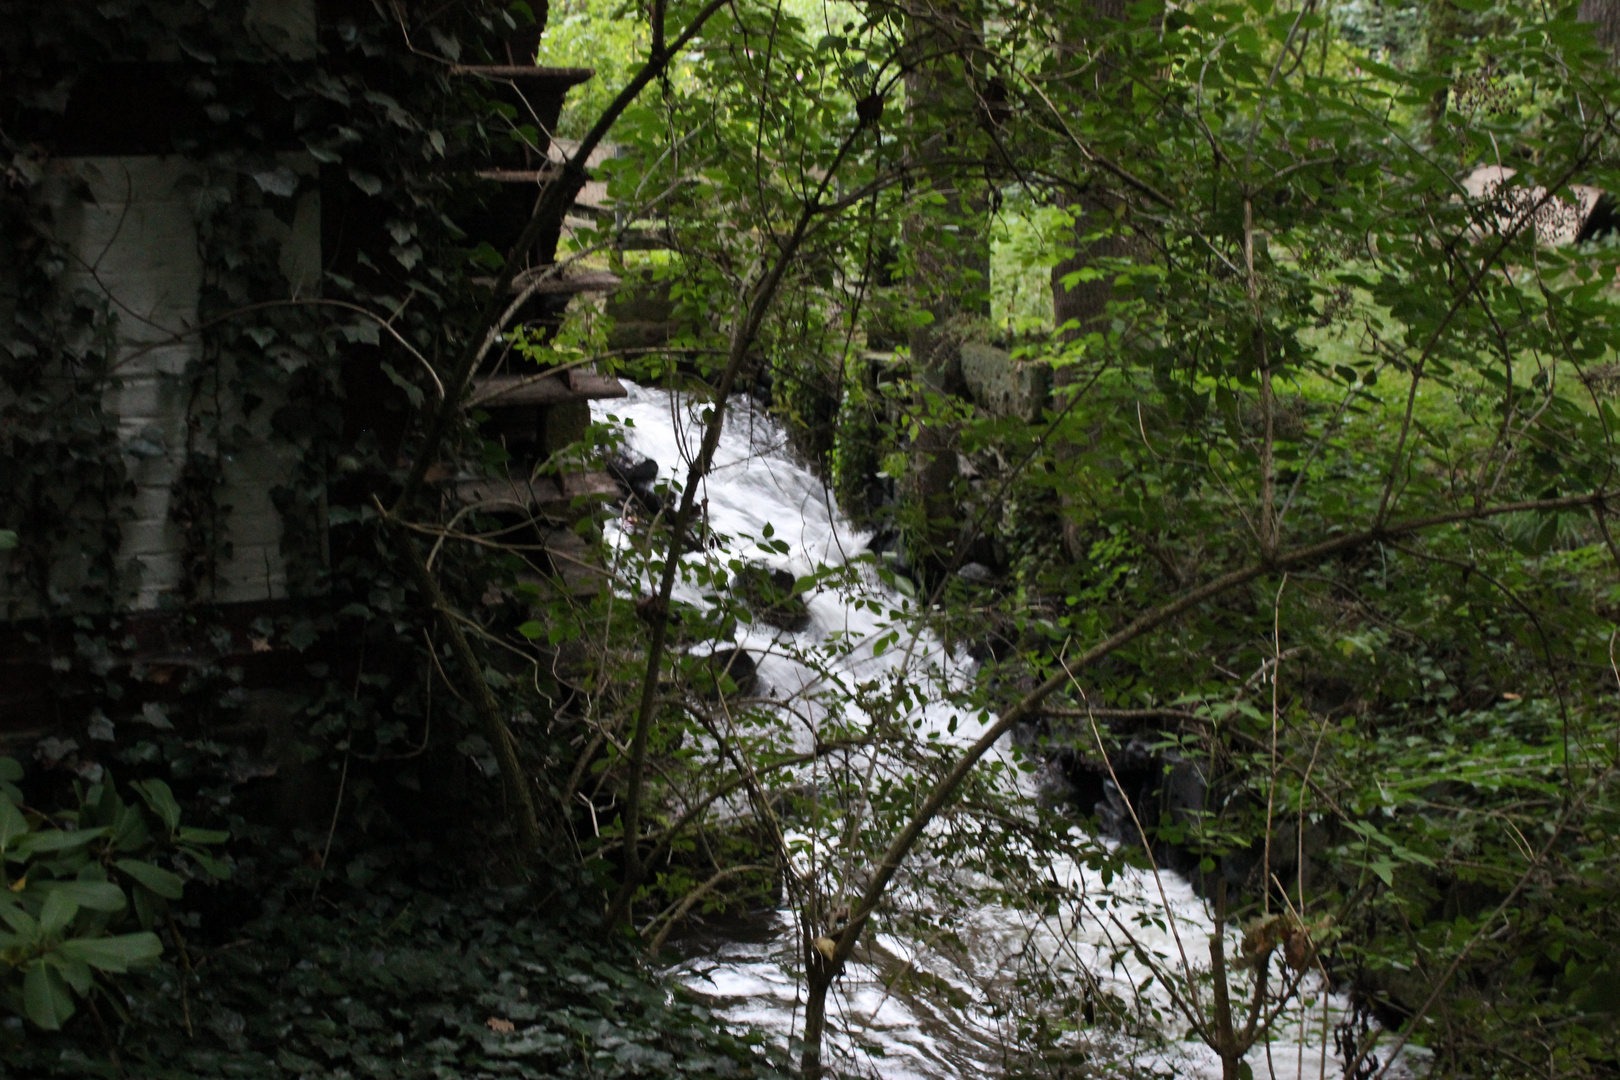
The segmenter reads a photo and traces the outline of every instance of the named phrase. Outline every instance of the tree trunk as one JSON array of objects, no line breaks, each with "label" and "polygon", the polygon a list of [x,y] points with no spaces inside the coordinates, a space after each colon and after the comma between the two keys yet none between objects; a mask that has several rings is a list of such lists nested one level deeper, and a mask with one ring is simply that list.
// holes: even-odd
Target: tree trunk
[{"label": "tree trunk", "polygon": [[[1117,220],[1124,201],[1100,188],[1094,193],[1069,201],[1065,207],[1075,216],[1074,253],[1054,266],[1051,273],[1054,325],[1060,329],[1059,340],[1068,344],[1106,326],[1106,310],[1113,291],[1112,279],[1108,277],[1065,284],[1064,279],[1073,273],[1093,267],[1101,261],[1129,256],[1142,250],[1140,240],[1114,232],[1087,243],[1082,239],[1101,224]],[[1091,0],[1089,8],[1096,21],[1120,21],[1126,16],[1125,0]],[[1063,547],[1069,558],[1077,560],[1085,555],[1077,522],[1065,512],[1063,523]],[[1097,65],[1092,90],[1101,97],[1115,94],[1107,62]],[[1054,374],[1054,388],[1060,396],[1080,375],[1074,367],[1062,367]],[[1057,446],[1058,455],[1072,458],[1082,451],[1074,443],[1065,441]],[[1085,41],[1078,41],[1067,50],[1077,52],[1085,48]],[[1073,321],[1072,329],[1061,329]]]},{"label": "tree trunk", "polygon": [[[972,178],[964,163],[974,154],[971,138],[976,99],[972,69],[963,57],[980,36],[977,25],[957,6],[934,7],[910,20],[908,48],[916,64],[906,78],[911,146],[908,153],[922,188],[942,200],[907,218],[901,232],[914,264],[908,286],[916,305],[931,316],[931,321],[908,332],[908,344],[920,387],[919,411],[928,395],[946,399],[962,394],[961,347],[988,314],[989,250],[986,225],[987,201],[983,183]],[[924,535],[914,538],[931,565],[946,559],[957,534],[955,487],[958,474],[955,434],[948,425],[925,425],[915,442],[914,484],[926,523]]]},{"label": "tree trunk", "polygon": [[835,974],[812,943],[807,943],[807,998],[800,1069],[802,1080],[820,1080],[823,1074],[823,1042],[825,1031],[826,1000]]},{"label": "tree trunk", "polygon": [[1595,39],[1615,56],[1620,56],[1620,0],[1582,0],[1578,9],[1578,20],[1592,25]]}]

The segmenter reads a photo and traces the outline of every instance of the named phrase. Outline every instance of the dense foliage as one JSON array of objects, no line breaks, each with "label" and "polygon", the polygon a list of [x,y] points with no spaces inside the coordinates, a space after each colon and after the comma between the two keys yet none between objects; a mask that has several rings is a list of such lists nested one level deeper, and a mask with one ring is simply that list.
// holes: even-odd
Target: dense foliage
[{"label": "dense foliage", "polygon": [[[143,1068],[157,1075],[733,1075],[782,1065],[653,978],[610,939],[626,927],[658,945],[690,918],[781,904],[797,919],[806,1003],[801,1069],[864,1067],[823,1035],[845,966],[881,932],[944,950],[978,910],[1025,912],[1052,938],[1102,913],[1126,872],[1184,872],[1208,900],[1218,930],[1209,942],[1150,945],[1153,917],[1114,929],[1169,1002],[1107,990],[1070,950],[1029,946],[998,958],[1006,1067],[1036,1076],[1136,1068],[1131,1049],[1186,1036],[1207,1045],[1232,1079],[1281,1025],[1330,1023],[1318,985],[1350,992],[1355,1011],[1338,1033],[1345,1074],[1365,1080],[1411,1042],[1439,1076],[1615,1074],[1620,882],[1614,493],[1617,250],[1610,239],[1553,235],[1585,185],[1617,192],[1614,64],[1572,12],[1506,2],[1487,11],[1254,2],[1192,5],[676,5],[551,7],[543,61],[600,60],[601,81],[563,116],[566,133],[619,149],[600,166],[614,212],[568,226],[570,268],[611,268],[667,305],[669,334],[652,347],[614,347],[609,312],[580,301],[562,325],[501,338],[539,369],[593,364],[685,395],[681,472],[629,497],[620,521],[577,520],[597,587],[557,589],[558,565],[498,516],[423,492],[429,470],[501,478],[512,458],[459,400],[485,332],[477,274],[509,275],[525,254],[467,244],[455,212],[480,196],[445,166],[538,133],[446,74],[485,35],[535,17],[527,5],[369,14],[321,46],[399,67],[288,71],[279,86],[306,149],[386,210],[391,247],[327,271],[322,305],[257,310],[280,295],[243,214],[293,199],[307,180],[223,157],[197,208],[210,276],[205,351],[184,374],[200,388],[188,534],[198,602],[230,516],[207,497],[234,434],[205,392],[226,356],[303,456],[278,500],[323,603],[253,628],[267,647],[334,647],[277,700],[285,784],[336,808],[290,822],[222,735],[250,704],[230,670],[197,664],[179,694],[106,678],[122,645],[117,617],[83,618],[64,702],[113,701],[92,738],[182,842],[164,773],[211,824],[231,824],[235,885],[187,891],[194,948],[169,919],[164,966],[124,978],[95,1034],[7,1028],[21,1076]],[[12,568],[51,608],[53,551],[86,553],[78,593],[109,612],[124,593],[109,507],[127,480],[102,398],[115,315],[89,293],[53,289],[57,257],[40,228],[8,272],[6,517],[19,542]],[[798,448],[884,542],[832,565],[789,565],[785,521],[725,532],[707,521],[704,485],[745,388],[786,423]],[[43,873],[80,891],[75,912],[34,879],[1,912],[17,934],[73,929],[55,969],[77,994],[154,953],[154,939],[109,939],[108,858]],[[155,32],[217,59],[225,26],[175,0],[179,23],[112,9],[74,29],[122,57]],[[735,643],[759,623],[780,627],[769,653],[811,674],[804,691],[764,697]],[[19,143],[3,210],[18,236],[50,214],[39,169]],[[609,422],[543,466],[543,476],[615,462],[623,435]],[[349,439],[334,401],[384,399],[394,436]],[[820,638],[794,635],[823,592],[869,621]],[[378,325],[402,341],[371,388],[343,377],[348,346],[390,348]],[[62,770],[100,766],[58,741],[30,790],[67,804]],[[39,974],[23,1008],[41,1028],[66,1019],[67,992]],[[573,165],[543,190],[534,221],[561,234]],[[4,794],[0,848],[39,830]],[[909,963],[889,972],[889,992],[945,992]],[[1481,165],[1514,169],[1494,191],[1463,183]],[[108,784],[83,798],[138,816]]]}]

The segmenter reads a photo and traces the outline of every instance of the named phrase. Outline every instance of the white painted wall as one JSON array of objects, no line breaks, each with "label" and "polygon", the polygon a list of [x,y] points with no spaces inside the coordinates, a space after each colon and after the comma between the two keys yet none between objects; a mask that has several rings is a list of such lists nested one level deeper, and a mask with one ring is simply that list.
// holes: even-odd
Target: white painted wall
[{"label": "white painted wall", "polygon": [[[136,493],[125,507],[120,564],[128,563],[135,588],[129,610],[153,610],[175,596],[181,577],[182,536],[169,515],[173,487],[185,459],[189,381],[186,371],[203,360],[198,334],[198,303],[203,274],[191,198],[202,174],[198,164],[176,156],[74,157],[55,161],[51,181],[58,236],[74,260],[57,285],[105,296],[116,318],[118,358],[115,377],[104,390],[103,406],[118,419],[118,434]],[[286,567],[280,551],[282,524],[270,498],[270,488],[287,481],[297,463],[297,450],[273,438],[269,420],[281,402],[270,396],[246,419],[231,389],[235,370],[204,371],[203,391],[217,401],[225,427],[245,426],[242,449],[222,462],[224,482],[217,495],[233,554],[220,562],[214,594],[199,599],[226,602],[263,600],[286,596]],[[308,295],[318,282],[320,266],[319,200],[314,194],[303,196],[290,227],[265,214],[261,230],[280,245],[280,265],[291,295]],[[308,155],[287,154],[276,163],[306,176],[317,168]],[[78,574],[71,557],[65,557],[57,585],[71,591]],[[29,615],[33,598],[11,599],[13,615]]]}]

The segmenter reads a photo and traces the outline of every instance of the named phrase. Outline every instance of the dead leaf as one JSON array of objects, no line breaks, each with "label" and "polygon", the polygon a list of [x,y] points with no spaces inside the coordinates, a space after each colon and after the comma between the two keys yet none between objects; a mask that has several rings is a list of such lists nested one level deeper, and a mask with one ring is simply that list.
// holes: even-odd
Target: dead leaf
[{"label": "dead leaf", "polygon": [[1513,701],[1523,700],[1521,694],[1510,692],[1504,692],[1502,696],[1504,700]]},{"label": "dead leaf", "polygon": [[272,651],[272,647],[268,639],[262,638],[250,637],[249,641],[251,652],[256,653],[263,653]]},{"label": "dead leaf", "polygon": [[1315,947],[1308,932],[1300,926],[1286,938],[1284,944],[1284,959],[1288,967],[1296,972],[1303,972],[1310,966],[1315,954]]},{"label": "dead leaf", "polygon": [[837,943],[832,937],[820,936],[815,939],[813,943],[814,947],[826,960],[831,961],[836,952]]},{"label": "dead leaf", "polygon": [[486,1020],[486,1026],[496,1033],[507,1034],[515,1031],[515,1026],[513,1022],[499,1017],[491,1017]]}]

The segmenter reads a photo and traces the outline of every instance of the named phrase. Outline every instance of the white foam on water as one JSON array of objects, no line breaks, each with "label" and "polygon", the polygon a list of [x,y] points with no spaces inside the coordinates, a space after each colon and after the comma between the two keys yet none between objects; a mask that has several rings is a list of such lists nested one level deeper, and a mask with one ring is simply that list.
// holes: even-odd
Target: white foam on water
[{"label": "white foam on water", "polygon": [[[1129,868],[1109,876],[1070,859],[1049,869],[1080,901],[1054,916],[989,903],[965,915],[952,912],[955,945],[921,942],[877,929],[872,948],[858,951],[829,999],[828,1063],[841,1070],[896,1080],[949,1080],[1006,1075],[1009,1049],[1018,1043],[1006,1025],[1019,994],[1017,976],[1035,969],[1092,990],[1101,1009],[1111,1002],[1129,1014],[1118,1030],[1081,1026],[1065,1045],[1116,1067],[1120,1074],[1220,1077],[1217,1056],[1189,1033],[1162,984],[1135,954],[1139,946],[1174,971],[1185,957],[1195,971],[1207,969],[1212,913],[1184,879]],[[757,623],[741,628],[736,642],[759,659],[761,690],[795,706],[795,744],[813,747],[816,727],[844,705],[825,690],[899,672],[940,685],[961,685],[972,678],[972,661],[949,653],[934,636],[908,628],[912,600],[886,587],[867,569],[849,585],[823,588],[806,597],[812,623],[794,635]],[[750,407],[733,405],[700,497],[707,527],[733,539],[725,554],[807,576],[822,566],[843,566],[870,538],[840,515],[824,484],[791,456],[779,426]],[[796,919],[784,909],[728,934],[710,931],[687,935],[675,973],[729,1021],[756,1026],[787,1043],[802,1027],[804,997]],[[619,419],[628,453],[658,462],[660,482],[682,481],[701,440],[701,401],[627,383],[628,398],[592,404],[597,420]],[[1302,996],[1312,1007],[1295,1007],[1279,1024],[1269,1050],[1259,1045],[1247,1056],[1256,1077],[1295,1080],[1342,1077],[1343,1067],[1334,1051],[1322,1054],[1325,1011],[1329,1043],[1346,1003],[1311,978]],[[978,718],[936,703],[920,706],[912,720],[947,746],[969,743],[982,729]],[[893,886],[897,899],[927,909],[929,876],[952,874],[948,868],[912,866]],[[874,656],[873,642],[899,627],[905,631],[898,643]],[[703,606],[702,591],[681,582],[675,599]],[[634,530],[612,525],[609,536],[621,546],[636,542]],[[846,655],[835,655],[826,642],[838,635],[858,644]],[[785,554],[763,546],[766,525],[790,548]],[[1014,758],[1005,740],[997,750],[1007,762]],[[717,557],[701,550],[688,559]],[[925,978],[895,979],[903,971]]]}]

